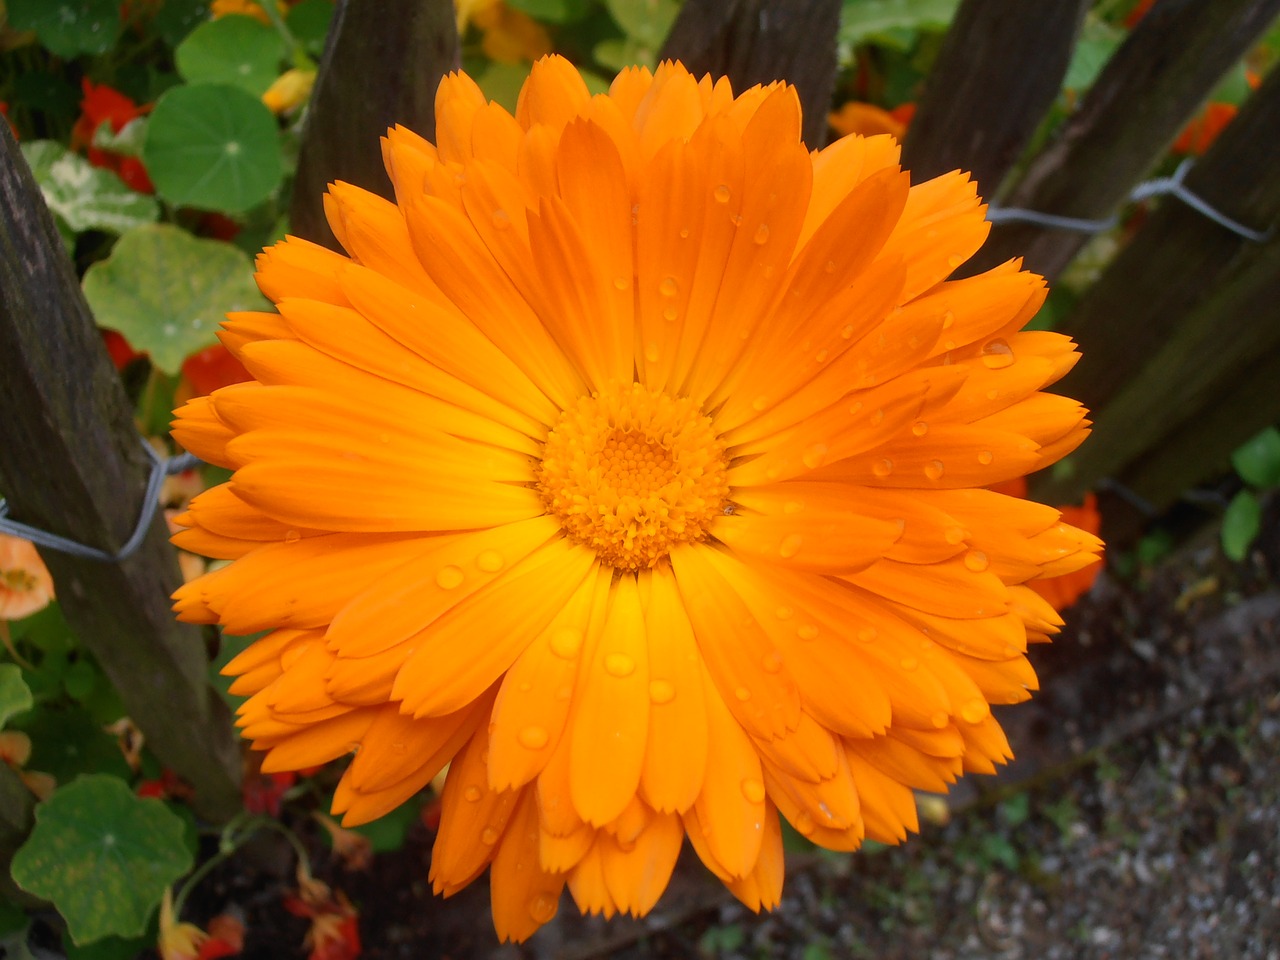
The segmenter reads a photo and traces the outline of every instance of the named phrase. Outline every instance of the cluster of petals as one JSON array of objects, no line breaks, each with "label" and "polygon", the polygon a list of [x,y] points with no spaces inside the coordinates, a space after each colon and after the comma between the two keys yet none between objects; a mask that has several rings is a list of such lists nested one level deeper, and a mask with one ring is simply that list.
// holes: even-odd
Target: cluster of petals
[{"label": "cluster of petals", "polygon": [[33,543],[24,539],[0,533],[0,621],[15,620],[30,616],[47,606],[54,597],[54,583]]},{"label": "cluster of petals", "polygon": [[258,281],[279,312],[233,314],[221,337],[256,379],[192,401],[179,411],[174,433],[189,450],[236,473],[192,502],[177,544],[231,562],[178,590],[179,616],[241,634],[269,631],[227,667],[245,701],[238,720],[271,772],[302,768],[352,754],[333,801],[348,826],[382,816],[448,768],[430,879],[447,896],[488,870],[498,935],[522,940],[554,915],[566,886],[583,911],[644,915],[662,894],[686,836],[706,866],[752,909],[777,905],[783,880],[781,817],[820,846],[852,851],[868,837],[894,843],[918,826],[913,790],[944,791],[965,771],[992,772],[1012,754],[989,705],[1024,701],[1037,684],[1024,652],[1062,623],[1027,581],[1069,573],[1096,560],[1098,540],[1061,522],[1058,510],[985,489],[1056,461],[1084,439],[1088,424],[1080,404],[1042,391],[1078,359],[1067,337],[1021,330],[1043,301],[1044,283],[1012,262],[967,280],[946,278],[981,246],[988,230],[974,184],[959,172],[912,186],[892,137],[848,137],[814,153],[802,145],[796,91],[780,83],[733,94],[727,80],[695,79],[679,64],[623,71],[607,94],[592,96],[571,64],[554,56],[537,62],[512,116],[461,73],[445,78],[436,99],[436,144],[397,126],[383,141],[395,202],[340,182],[325,197],[329,221],[346,255],[292,237],[261,254]]}]

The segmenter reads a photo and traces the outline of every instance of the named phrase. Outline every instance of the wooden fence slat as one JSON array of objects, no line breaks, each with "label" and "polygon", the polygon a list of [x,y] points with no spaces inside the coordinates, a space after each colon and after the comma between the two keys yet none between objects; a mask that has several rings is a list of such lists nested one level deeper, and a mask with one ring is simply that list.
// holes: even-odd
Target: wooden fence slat
[{"label": "wooden fence slat", "polygon": [[910,170],[915,183],[958,169],[971,172],[983,196],[994,198],[1003,179],[1024,150],[1060,90],[1089,0],[1044,0],[1033,4],[1023,0],[966,0],[960,6],[944,40],[903,145],[903,166]]},{"label": "wooden fence slat", "polygon": [[[1112,214],[1163,153],[1186,120],[1203,101],[1227,69],[1238,61],[1280,13],[1280,0],[1158,0],[1109,61],[1077,111],[1062,127],[1056,139],[1033,160],[1002,205],[1070,217],[1104,219]],[[1021,224],[994,226],[990,239],[970,265],[975,272],[1020,255],[1028,268],[1053,280],[1089,239],[1085,234]]]},{"label": "wooden fence slat", "polygon": [[804,112],[803,139],[810,149],[820,148],[826,141],[827,121],[837,68],[836,41],[841,5],[839,0],[686,0],[660,53],[660,59],[680,60],[694,75],[728,76],[736,94],[754,85],[784,80],[796,86]]},{"label": "wooden fence slat", "polygon": [[[137,521],[151,464],[141,447],[129,404],[105,350],[44,200],[6,125],[0,123],[0,355],[5,361],[0,383],[0,488],[7,496],[15,519],[111,553],[126,541]],[[163,518],[157,511],[141,549],[125,562],[104,563],[44,549],[39,550],[53,577],[64,616],[115,687],[156,755],[197,789],[196,808],[210,818],[229,817],[239,809],[239,754],[225,706],[208,683],[205,647],[198,629],[175,622],[168,596],[182,582]]]},{"label": "wooden fence slat", "polygon": [[1162,455],[1168,464],[1168,473],[1157,487],[1138,491],[1158,509],[1166,508],[1182,490],[1189,489],[1219,467],[1234,446],[1280,415],[1280,392],[1271,381],[1272,399],[1253,408],[1217,413],[1238,418],[1241,424],[1202,446],[1173,448],[1170,437],[1214,408],[1214,401],[1240,384],[1242,374],[1258,359],[1280,353],[1280,324],[1276,320],[1276,305],[1280,303],[1280,241],[1274,241],[1216,284],[1211,292],[1136,374],[1127,377],[1111,402],[1100,413],[1089,441],[1072,457],[1074,472],[1069,482],[1047,494],[1074,497],[1104,477],[1117,476],[1123,469],[1139,464],[1145,455]]},{"label": "wooden fence slat", "polygon": [[[1240,258],[1258,255],[1258,245],[1220,226],[1173,197],[1165,197],[1134,238],[1082,298],[1060,329],[1077,339],[1085,358],[1063,383],[1063,390],[1098,412],[1168,338],[1193,306],[1212,293],[1224,270]],[[1280,165],[1277,161],[1277,146],[1280,142],[1280,71],[1273,71],[1186,178],[1185,185],[1217,210],[1260,231],[1280,219]]]},{"label": "wooden fence slat", "polygon": [[309,108],[290,210],[290,231],[296,235],[340,250],[324,216],[323,197],[327,184],[338,179],[391,198],[391,187],[383,165],[380,142],[389,127],[399,123],[434,142],[434,101],[440,78],[460,65],[455,13],[451,0],[339,0]]}]

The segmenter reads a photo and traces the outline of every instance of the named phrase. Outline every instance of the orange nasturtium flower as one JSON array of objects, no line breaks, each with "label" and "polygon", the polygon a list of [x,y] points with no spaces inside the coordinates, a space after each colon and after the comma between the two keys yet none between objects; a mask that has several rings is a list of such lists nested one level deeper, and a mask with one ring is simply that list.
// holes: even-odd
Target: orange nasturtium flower
[{"label": "orange nasturtium flower", "polygon": [[945,279],[981,246],[989,230],[974,183],[958,172],[912,186],[891,137],[847,137],[813,154],[803,145],[796,90],[782,82],[733,95],[727,80],[695,79],[679,64],[623,70],[607,94],[592,97],[572,64],[555,56],[535,63],[513,117],[461,73],[444,78],[436,98],[437,144],[396,126],[383,143],[396,203],[340,182],[325,197],[329,221],[347,256],[292,237],[260,255],[258,283],[280,312],[233,314],[221,337],[258,381],[225,387],[180,409],[174,433],[189,450],[236,473],[192,502],[177,544],[233,562],[177,590],[179,616],[241,634],[271,630],[227,666],[246,702],[238,720],[270,771],[296,769],[354,753],[333,801],[348,826],[381,816],[420,790],[449,762],[430,878],[448,896],[489,868],[494,921],[501,938],[524,939],[554,915],[565,884],[582,910],[642,915],[656,904],[687,835],[704,864],[753,910],[778,904],[784,877],[780,815],[819,845],[851,851],[867,837],[895,843],[918,825],[912,788],[943,792],[963,771],[992,772],[1012,754],[988,704],[1025,701],[1037,680],[1023,653],[1062,622],[1025,581],[1093,563],[1098,539],[1061,523],[1058,510],[984,489],[1056,461],[1084,439],[1088,423],[1078,402],[1041,392],[1076,363],[1074,344],[1059,333],[1021,331],[1045,297],[1044,282],[1011,262],[969,279]]},{"label": "orange nasturtium flower", "polygon": [[54,597],[54,585],[50,575],[34,545],[25,539],[0,533],[0,621],[21,619],[42,610]]}]

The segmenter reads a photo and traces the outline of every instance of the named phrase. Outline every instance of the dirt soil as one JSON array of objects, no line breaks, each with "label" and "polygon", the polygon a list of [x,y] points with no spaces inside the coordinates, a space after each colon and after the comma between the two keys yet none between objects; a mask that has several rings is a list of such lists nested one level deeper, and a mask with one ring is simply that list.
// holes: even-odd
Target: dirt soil
[{"label": "dirt soil", "polygon": [[[686,849],[670,888],[654,912],[644,920],[583,918],[566,894],[556,918],[525,945],[499,945],[492,931],[484,880],[447,902],[432,896],[426,879],[432,835],[417,824],[403,850],[377,856],[371,870],[346,872],[316,843],[318,871],[358,905],[365,960],[667,958],[928,959],[1141,958],[1280,960],[1280,502],[1270,504],[1258,544],[1245,564],[1229,564],[1208,537],[1132,583],[1106,575],[1069,614],[1068,627],[1054,644],[1032,651],[1043,689],[1035,700],[1000,714],[1019,759],[997,778],[966,778],[948,798],[923,798],[924,831],[902,846],[835,855],[793,843],[782,905],[771,914],[753,915],[727,894]],[[247,960],[301,956],[306,923],[279,907],[292,865],[287,851],[265,847],[208,879],[192,907],[198,921],[232,903],[248,916]]]}]

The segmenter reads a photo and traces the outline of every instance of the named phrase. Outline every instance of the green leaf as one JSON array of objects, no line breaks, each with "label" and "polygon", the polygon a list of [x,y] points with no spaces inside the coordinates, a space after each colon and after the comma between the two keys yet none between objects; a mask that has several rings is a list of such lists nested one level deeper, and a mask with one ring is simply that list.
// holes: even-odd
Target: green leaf
[{"label": "green leaf", "polygon": [[142,156],[159,195],[171,203],[228,213],[239,213],[268,198],[279,188],[283,174],[278,127],[274,116],[261,101],[239,88],[221,84],[201,84],[175,87],[161,97],[152,112]]},{"label": "green leaf", "polygon": [[146,351],[157,368],[176,376],[186,356],[213,343],[217,327],[226,312],[259,309],[267,305],[253,281],[249,256],[228,243],[195,237],[173,225],[159,224],[134,229],[121,237],[108,259],[90,266],[82,286],[99,325],[120,331],[138,351]]},{"label": "green leaf", "polygon": [[11,869],[13,879],[28,892],[52,901],[64,918],[74,943],[83,945],[111,935],[130,937],[142,934],[165,889],[190,869],[194,860],[183,841],[183,823],[157,799],[136,797],[122,781],[112,776],[94,775],[78,777],[35,808],[36,824],[32,834],[14,856]]},{"label": "green leaf", "polygon": [[21,144],[22,152],[51,211],[73,231],[98,230],[120,233],[140,225],[154,222],[159,217],[159,206],[154,198],[131,190],[112,172],[91,166],[86,159],[53,141],[41,140]]},{"label": "green leaf", "polygon": [[69,782],[79,775],[88,773],[127,777],[132,775],[115,738],[107,733],[81,708],[60,709],[43,703],[40,708],[14,720],[14,726],[28,734],[32,742],[32,754],[27,766],[31,769],[49,773],[60,783]]},{"label": "green leaf", "polygon": [[13,663],[0,664],[0,727],[3,727],[10,717],[30,709],[34,703],[31,692],[23,678],[21,668]]},{"label": "green leaf", "polygon": [[1249,490],[1241,490],[1232,500],[1225,511],[1222,524],[1221,539],[1224,555],[1236,562],[1242,562],[1247,555],[1250,546],[1258,534],[1261,524],[1261,505],[1255,494]]},{"label": "green leaf", "polygon": [[68,697],[78,702],[82,702],[91,696],[102,677],[101,673],[94,664],[85,659],[76,659],[68,668],[62,679],[63,685]]},{"label": "green leaf", "polygon": [[588,11],[589,6],[587,0],[507,0],[507,6],[525,13],[537,20],[547,23],[566,23],[582,19]]},{"label": "green leaf", "polygon": [[84,946],[78,946],[73,943],[63,943],[68,960],[134,960],[148,948],[154,946],[155,937],[142,936],[128,939],[113,936],[104,938]]},{"label": "green leaf", "polygon": [[1086,17],[1077,43],[1063,81],[1063,88],[1079,93],[1089,88],[1125,37],[1125,32],[1091,13]]},{"label": "green leaf", "polygon": [[249,16],[226,16],[200,25],[176,48],[175,59],[178,71],[189,83],[216,83],[234,85],[255,97],[260,97],[280,73],[280,62],[285,53],[283,41],[275,30]]},{"label": "green leaf", "polygon": [[92,145],[97,148],[109,151],[122,156],[140,157],[143,143],[145,139],[147,121],[146,117],[137,117],[126,124],[117,134],[110,123],[100,123],[94,133]]},{"label": "green leaf", "polygon": [[150,30],[170,47],[175,47],[199,24],[207,20],[209,16],[210,0],[165,0],[151,21]]},{"label": "green leaf", "polygon": [[511,64],[493,61],[479,71],[471,74],[487,98],[495,101],[510,111],[514,112],[520,90],[529,73],[529,63]]},{"label": "green leaf", "polygon": [[960,0],[844,0],[838,38],[841,44],[857,44],[897,29],[936,30],[944,29],[951,21]]},{"label": "green leaf", "polygon": [[672,0],[605,0],[610,13],[626,35],[640,47],[649,49],[651,58],[656,55],[667,35],[679,11],[679,4]]},{"label": "green leaf", "polygon": [[285,21],[287,27],[297,41],[313,56],[318,57],[322,54],[330,25],[334,14],[335,6],[332,0],[303,0],[288,11]]},{"label": "green leaf", "polygon": [[[419,800],[410,800],[384,816],[351,829],[368,838],[373,852],[380,853],[398,850],[402,847],[409,830],[418,819],[423,804]],[[327,831],[324,836],[329,839]]]},{"label": "green leaf", "polygon": [[1268,489],[1280,486],[1280,430],[1274,427],[1268,427],[1256,435],[1236,450],[1232,455],[1231,459],[1233,466],[1242,479],[1258,489]]},{"label": "green leaf", "polygon": [[41,43],[50,51],[60,57],[70,58],[82,53],[99,54],[109,51],[115,44],[121,30],[118,0],[8,0],[7,7],[9,26],[17,30],[34,30]]}]

